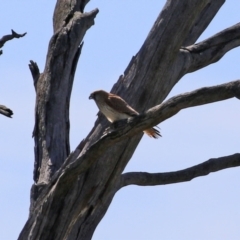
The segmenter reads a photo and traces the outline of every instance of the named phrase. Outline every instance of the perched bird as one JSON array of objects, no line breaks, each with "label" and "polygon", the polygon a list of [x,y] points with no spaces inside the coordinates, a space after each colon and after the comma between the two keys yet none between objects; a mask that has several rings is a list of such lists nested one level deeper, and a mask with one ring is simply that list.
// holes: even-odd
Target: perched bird
[{"label": "perched bird", "polygon": [[[129,106],[125,100],[124,100],[119,96],[102,90],[98,90],[90,94],[89,99],[93,99],[97,105],[99,109],[111,123],[112,123],[119,120],[125,119],[139,115],[139,113],[130,106]],[[155,138],[157,138],[162,135],[160,133],[156,128],[150,128],[143,131],[149,136]]]}]

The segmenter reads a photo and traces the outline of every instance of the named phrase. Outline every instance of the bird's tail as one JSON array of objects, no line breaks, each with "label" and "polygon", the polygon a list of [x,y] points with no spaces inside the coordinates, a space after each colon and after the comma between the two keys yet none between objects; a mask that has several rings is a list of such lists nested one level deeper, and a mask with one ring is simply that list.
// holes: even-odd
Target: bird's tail
[{"label": "bird's tail", "polygon": [[144,133],[148,135],[148,136],[156,139],[160,137],[161,137],[160,131],[155,128],[149,128],[151,129],[144,130]]}]

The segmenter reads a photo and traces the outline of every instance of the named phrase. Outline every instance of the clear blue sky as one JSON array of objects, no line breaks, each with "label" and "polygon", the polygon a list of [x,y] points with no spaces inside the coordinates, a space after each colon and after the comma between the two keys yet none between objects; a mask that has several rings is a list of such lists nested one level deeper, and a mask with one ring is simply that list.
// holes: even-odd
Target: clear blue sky
[{"label": "clear blue sky", "polygon": [[[37,62],[41,71],[44,67],[48,44],[52,31],[52,17],[55,1],[44,0],[38,1],[24,0],[20,1],[2,1],[0,11],[0,36],[10,33],[11,28],[20,33],[27,32],[26,37],[7,42],[3,49],[3,54],[0,58],[0,104],[5,104],[14,110],[13,120],[0,116],[0,187],[1,191],[0,206],[0,239],[9,240],[16,239],[28,217],[30,187],[33,182],[32,178],[34,154],[32,134],[34,119],[35,92],[31,75],[28,67],[29,59]],[[199,240],[226,239],[237,240],[240,236],[239,180],[240,168],[226,170],[195,179],[190,182],[156,187],[126,187],[117,193],[108,211],[94,234],[93,240],[130,240],[134,239],[143,240]],[[92,128],[96,118],[97,108],[93,102],[88,100],[89,93],[97,89],[109,90],[123,72],[131,58],[138,51],[165,2],[157,0],[101,1],[92,0],[86,8],[87,12],[97,7],[100,11],[96,18],[94,26],[87,32],[74,83],[71,105],[71,149],[73,150]],[[240,102],[235,99],[186,110],[159,125],[163,137],[157,141],[144,136],[125,171],[138,171],[161,172],[179,170],[200,163],[209,159],[239,152],[240,118]],[[171,96],[201,87],[219,84],[240,78],[239,58],[240,49],[236,48],[224,56],[220,61],[197,72],[186,75],[172,91]],[[202,40],[238,22],[240,3],[236,1],[227,1],[200,39]],[[82,110],[86,117],[82,118]]]}]

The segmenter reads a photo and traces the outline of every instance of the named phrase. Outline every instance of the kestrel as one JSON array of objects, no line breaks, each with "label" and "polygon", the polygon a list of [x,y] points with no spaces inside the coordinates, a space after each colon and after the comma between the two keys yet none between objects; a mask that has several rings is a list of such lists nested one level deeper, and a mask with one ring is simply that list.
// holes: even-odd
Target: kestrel
[{"label": "kestrel", "polygon": [[[125,119],[139,115],[139,113],[130,106],[129,107],[128,103],[119,96],[111,93],[109,93],[103,90],[98,90],[90,94],[89,99],[93,99],[97,105],[99,109],[105,116],[108,120],[108,121],[112,123],[119,120]],[[160,132],[155,128],[150,128],[143,131],[149,136],[155,138],[157,138],[161,136]]]}]

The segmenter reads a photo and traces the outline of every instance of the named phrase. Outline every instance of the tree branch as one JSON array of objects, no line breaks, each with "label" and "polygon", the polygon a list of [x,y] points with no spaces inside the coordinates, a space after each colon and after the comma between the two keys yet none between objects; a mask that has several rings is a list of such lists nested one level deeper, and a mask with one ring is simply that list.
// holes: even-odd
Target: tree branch
[{"label": "tree branch", "polygon": [[122,136],[131,136],[142,131],[147,128],[152,127],[160,123],[176,114],[181,110],[187,108],[202,105],[224,100],[235,97],[240,99],[240,80],[237,80],[224,84],[211,87],[205,87],[183,94],[178,95],[171,98],[163,103],[152,108],[140,115],[129,119],[116,122],[107,129],[106,133],[111,133],[111,138],[117,138],[121,139]]},{"label": "tree branch", "polygon": [[[228,99],[234,97],[240,98],[240,80],[216,86],[201,88],[191,92],[175,96],[165,102],[150,109],[143,114],[135,117],[124,120],[120,120],[117,124],[111,125],[106,134],[102,135],[95,143],[88,147],[87,151],[82,152],[79,156],[79,149],[74,150],[78,152],[78,157],[66,167],[57,172],[54,176],[51,183],[46,190],[46,194],[51,191],[49,189],[53,187],[63,193],[63,191],[68,191],[70,185],[74,183],[79,175],[86,171],[94,164],[97,159],[105,153],[105,151],[118,142],[133,136],[141,132],[145,129],[149,128],[175,115],[182,109]],[[55,184],[61,185],[62,186],[57,188]],[[42,198],[37,200],[41,202]],[[76,155],[73,151],[72,155]]]},{"label": "tree branch", "polygon": [[[18,38],[23,37],[28,33],[19,34],[14,31],[15,30],[10,30],[12,31],[12,34],[7,35],[3,36],[0,40],[0,48],[2,48],[4,44],[8,41],[13,39],[14,38]],[[0,56],[2,53],[2,49],[0,52]]]},{"label": "tree branch", "polygon": [[[14,38],[19,38],[24,36],[28,33],[20,34],[16,33],[13,29],[12,31],[11,29],[12,33],[13,34],[5,35],[0,39],[0,48],[2,48],[6,42],[13,39]],[[0,114],[7,116],[7,117],[11,118],[13,114],[13,111],[5,106],[4,105],[0,105]],[[0,56],[3,52],[2,49],[1,51],[0,49]]]},{"label": "tree branch", "polygon": [[[149,110],[144,114],[134,118],[129,123],[113,132],[104,135],[83,153],[79,155],[75,161],[68,161],[70,164],[59,170],[53,177],[51,182],[44,190],[43,194],[36,200],[35,211],[42,209],[49,202],[54,203],[55,201],[62,202],[64,201],[64,197],[68,192],[70,186],[74,185],[74,184],[82,173],[87,172],[96,162],[98,158],[104,154],[106,150],[113,146],[118,142],[137,133],[142,130],[151,126],[150,122],[154,122],[153,118],[159,119],[157,121],[166,119],[180,111],[182,109],[189,107],[205,104],[216,101],[224,100],[235,96],[239,98],[240,81],[235,81],[227,84],[206,88],[202,88],[189,93],[183,94],[170,99],[164,103]],[[146,186],[167,184],[188,181],[196,177],[206,175],[212,172],[219,171],[228,168],[240,166],[240,154],[238,153],[231,156],[223,157],[216,159],[211,159],[201,164],[180,171],[165,173],[157,173],[153,174],[147,173],[127,173],[122,175],[119,184],[118,189],[131,184]],[[68,157],[71,158],[79,154],[78,148]],[[143,120],[142,125],[139,121]],[[146,116],[142,119],[140,118]]]},{"label": "tree branch", "polygon": [[189,46],[180,48],[181,53],[185,54],[187,72],[192,72],[202,68],[217,61],[223,57],[228,51],[236,47],[240,46],[240,23],[232,26],[199,43]]},{"label": "tree branch", "polygon": [[119,189],[126,186],[130,185],[149,186],[162,185],[176,183],[191,181],[193,178],[200,177],[208,175],[210,173],[219,171],[225,169],[240,166],[240,152],[232,155],[218,158],[212,158],[207,161],[194,166],[189,168],[184,169],[179,171],[163,173],[158,173],[136,172],[131,172],[122,174],[120,182]]},{"label": "tree branch", "polygon": [[[186,72],[185,63],[183,56],[179,50],[184,43],[192,43],[200,36],[224,2],[223,0],[190,1],[180,1],[168,0],[162,11],[158,17],[144,43],[137,54],[133,57],[126,70],[113,87],[111,92],[119,95],[127,101],[132,106],[140,112],[145,111],[151,107],[162,102],[167,96],[173,87]],[[122,160],[115,160],[122,163],[123,170],[124,169],[141,138],[140,134],[138,137],[128,140],[120,145],[116,146],[114,151],[121,153],[124,148],[128,147],[128,155],[124,155],[118,154]],[[102,134],[105,124],[100,117],[96,122],[93,129],[86,138],[86,143],[84,151],[96,141]],[[112,160],[112,149],[101,158],[105,161],[107,157]],[[200,16],[205,16],[204,24],[200,23]],[[122,172],[119,167],[119,174]],[[181,24],[176,26],[176,22]],[[98,173],[102,175],[102,170]]]},{"label": "tree branch", "polygon": [[190,181],[196,177],[205,176],[210,173],[218,171],[229,168],[236,167],[240,166],[240,152],[232,155],[218,158],[213,158],[200,164],[194,166],[189,168],[174,172],[160,173],[135,172],[131,172],[123,174],[122,173],[119,189],[126,186],[131,185],[148,186],[163,185],[183,182]]},{"label": "tree branch", "polygon": [[12,117],[13,113],[13,111],[5,106],[4,105],[0,105],[0,114],[4,115],[10,118]]},{"label": "tree branch", "polygon": [[[88,13],[81,13],[77,11],[68,16],[68,21],[64,23],[64,27],[57,29],[51,39],[49,45],[46,64],[44,71],[39,76],[39,72],[31,62],[30,69],[33,75],[34,81],[36,83],[36,76],[39,77],[35,86],[37,90],[35,113],[36,117],[34,131],[36,172],[34,170],[34,181],[38,183],[48,183],[53,174],[59,169],[70,152],[69,135],[70,124],[69,117],[69,105],[72,87],[76,68],[79,56],[81,52],[82,45],[81,43],[86,32],[94,23],[94,20],[98,12],[98,8]],[[62,2],[67,9],[67,1],[58,1],[58,3]]]},{"label": "tree branch", "polygon": [[40,73],[37,63],[31,60],[30,61],[29,68],[31,72],[33,79],[35,91],[37,90],[37,83],[40,76]]}]

